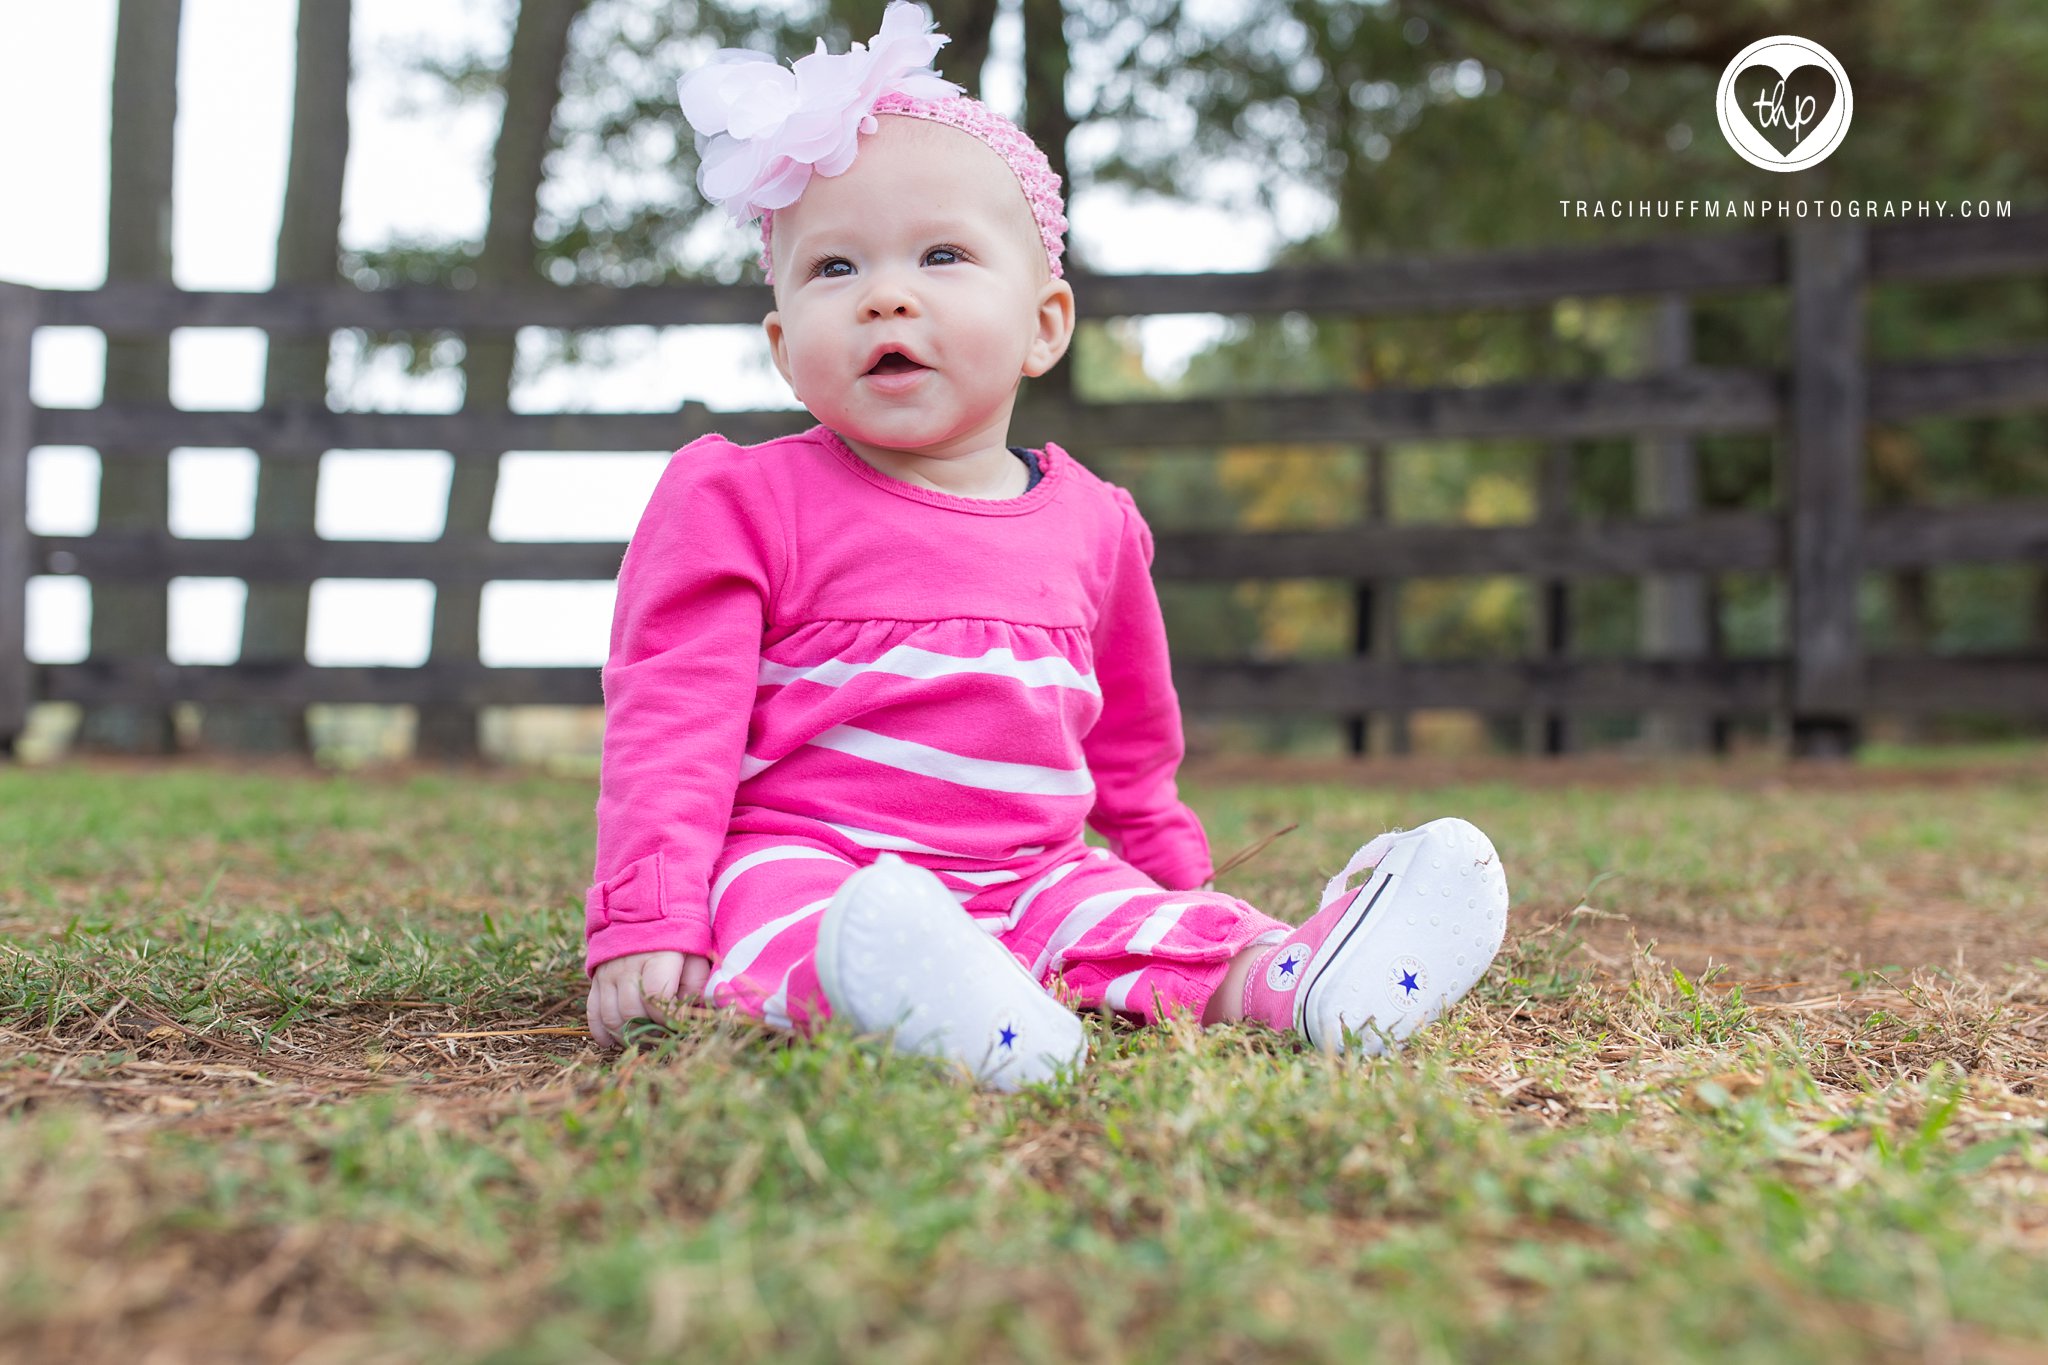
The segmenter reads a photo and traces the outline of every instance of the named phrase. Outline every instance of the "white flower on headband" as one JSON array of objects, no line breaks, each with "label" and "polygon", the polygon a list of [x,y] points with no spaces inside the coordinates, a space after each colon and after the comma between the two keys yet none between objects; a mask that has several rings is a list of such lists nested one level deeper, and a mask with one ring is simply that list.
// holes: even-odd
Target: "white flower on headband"
[{"label": "white flower on headband", "polygon": [[698,187],[708,201],[724,206],[737,225],[796,202],[813,173],[829,177],[843,173],[854,160],[860,132],[874,133],[879,125],[870,111],[878,97],[893,90],[917,99],[940,99],[965,92],[963,86],[941,79],[929,66],[938,49],[950,41],[917,4],[896,0],[885,10],[880,31],[868,45],[855,42],[846,54],[828,54],[821,38],[816,51],[785,69],[767,54],[747,49],[719,49],[709,63],[679,80],[680,108],[695,132],[699,156]]}]

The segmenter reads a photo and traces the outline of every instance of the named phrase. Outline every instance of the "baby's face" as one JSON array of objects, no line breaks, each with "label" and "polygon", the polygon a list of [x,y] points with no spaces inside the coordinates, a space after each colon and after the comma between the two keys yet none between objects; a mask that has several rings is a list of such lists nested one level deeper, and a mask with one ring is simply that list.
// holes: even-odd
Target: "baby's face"
[{"label": "baby's face", "polygon": [[[814,177],[797,203],[776,212],[772,238],[777,308],[763,321],[778,368],[809,412],[853,443],[943,459],[1003,446],[1019,381],[1049,369],[1065,351],[1073,326],[1072,288],[1051,276],[1033,217],[1014,176],[999,155],[970,134],[929,120],[881,114],[879,132],[862,136],[855,163],[840,177]],[[895,346],[917,366],[899,359],[877,365],[876,351]]]}]

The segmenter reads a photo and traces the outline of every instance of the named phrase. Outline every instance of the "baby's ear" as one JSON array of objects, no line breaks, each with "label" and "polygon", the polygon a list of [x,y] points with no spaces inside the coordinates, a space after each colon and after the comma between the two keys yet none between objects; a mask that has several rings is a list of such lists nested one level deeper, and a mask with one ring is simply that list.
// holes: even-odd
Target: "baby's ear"
[{"label": "baby's ear", "polygon": [[774,364],[794,393],[795,385],[788,358],[786,334],[779,317],[779,310],[768,312],[763,321],[763,327],[769,343]]},{"label": "baby's ear", "polygon": [[1049,371],[1067,351],[1074,332],[1076,307],[1072,287],[1064,278],[1049,280],[1040,293],[1037,311],[1037,331],[1025,363],[1025,375],[1037,377]]}]

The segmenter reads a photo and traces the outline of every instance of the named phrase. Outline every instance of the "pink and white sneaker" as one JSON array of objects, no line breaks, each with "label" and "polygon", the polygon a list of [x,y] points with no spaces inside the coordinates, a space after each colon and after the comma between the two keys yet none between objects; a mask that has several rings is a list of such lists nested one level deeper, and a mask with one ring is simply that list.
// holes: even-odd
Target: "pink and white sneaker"
[{"label": "pink and white sneaker", "polygon": [[[1503,942],[1509,897],[1501,861],[1488,837],[1467,821],[1446,817],[1407,831],[1382,834],[1358,850],[1340,873],[1328,882],[1317,913],[1255,962],[1244,984],[1243,1017],[1295,1032],[1323,1051],[1345,1051],[1349,1039],[1362,1054],[1376,1054],[1440,1016],[1481,978]],[[1347,891],[1346,882],[1362,868],[1373,874],[1362,885]]]}]

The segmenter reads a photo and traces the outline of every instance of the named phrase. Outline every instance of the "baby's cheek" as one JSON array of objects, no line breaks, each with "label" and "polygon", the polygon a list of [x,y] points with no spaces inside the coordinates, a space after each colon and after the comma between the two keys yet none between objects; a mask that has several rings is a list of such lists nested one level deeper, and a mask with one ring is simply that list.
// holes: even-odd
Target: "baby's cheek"
[{"label": "baby's cheek", "polygon": [[824,391],[834,386],[834,368],[822,357],[814,355],[797,355],[792,366],[799,390],[806,393]]},{"label": "baby's cheek", "polygon": [[814,367],[800,354],[792,354],[790,361],[790,372],[788,378],[792,389],[800,399],[815,386]]}]

